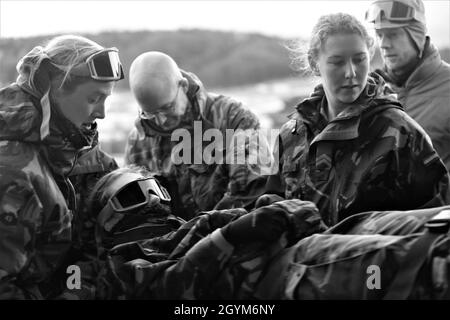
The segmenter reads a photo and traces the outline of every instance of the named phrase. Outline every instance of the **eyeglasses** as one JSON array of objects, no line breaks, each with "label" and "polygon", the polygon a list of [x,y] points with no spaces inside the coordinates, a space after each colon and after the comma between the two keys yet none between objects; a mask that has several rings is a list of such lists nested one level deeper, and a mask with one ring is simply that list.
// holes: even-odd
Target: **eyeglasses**
[{"label": "eyeglasses", "polygon": [[173,112],[176,106],[177,101],[182,82],[178,80],[177,87],[177,91],[175,96],[173,100],[172,101],[157,109],[157,111],[152,112],[148,112],[143,110],[142,109],[140,113],[140,117],[141,119],[150,120],[154,120],[157,116],[158,115],[162,115],[165,117]]},{"label": "eyeglasses", "polygon": [[417,14],[418,14],[414,8],[404,3],[395,1],[390,1],[386,2],[379,2],[371,4],[365,15],[365,19],[369,22],[375,22],[384,18],[392,22],[402,22],[409,21],[415,18],[418,20]]},{"label": "eyeglasses", "polygon": [[120,62],[118,50],[117,48],[108,48],[94,54],[88,57],[85,62],[88,67],[87,69],[84,63],[71,69],[70,73],[75,75],[82,76],[90,76],[93,80],[108,81],[115,81],[119,80],[124,79],[124,74],[121,62]]}]

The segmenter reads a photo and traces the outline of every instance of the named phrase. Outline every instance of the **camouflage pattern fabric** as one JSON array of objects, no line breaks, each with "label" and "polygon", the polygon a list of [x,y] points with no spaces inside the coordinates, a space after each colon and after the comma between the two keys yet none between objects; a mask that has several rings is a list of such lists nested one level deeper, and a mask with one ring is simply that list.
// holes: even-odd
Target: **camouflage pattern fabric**
[{"label": "camouflage pattern fabric", "polygon": [[69,172],[79,149],[69,140],[63,140],[57,128],[52,127],[49,135],[41,139],[40,132],[41,117],[39,101],[14,83],[0,91],[0,299],[34,299],[46,297],[45,290],[41,290],[50,279],[55,271],[61,264],[71,244],[71,224],[75,197],[71,183],[62,173]]},{"label": "camouflage pattern fabric", "polygon": [[154,239],[141,243],[144,248],[153,252],[163,243],[170,244],[166,249],[172,250],[162,262],[155,259],[139,259],[131,261],[135,268],[133,272],[135,277],[120,271],[125,261],[119,258],[115,263],[110,264],[109,272],[104,272],[109,275],[107,283],[116,288],[122,288],[123,292],[117,296],[130,298],[171,299],[189,299],[248,298],[252,296],[253,290],[258,283],[268,262],[287,245],[289,238],[301,239],[316,232],[324,231],[319,213],[314,204],[295,199],[280,202],[274,205],[282,207],[285,213],[291,217],[291,230],[296,230],[290,236],[285,234],[275,243],[259,243],[243,244],[235,248],[223,238],[219,228],[246,213],[241,209],[232,209],[207,212],[187,223],[191,229],[187,232],[186,226],[168,237],[180,239],[179,231],[183,237],[179,244],[170,243],[170,239]]},{"label": "camouflage pattern fabric", "polygon": [[[443,210],[449,210],[450,206],[407,211],[390,211],[361,213],[348,218],[321,234],[316,234],[301,240],[292,247],[286,249],[276,257],[267,269],[265,274],[254,293],[254,297],[261,299],[315,299],[381,299],[385,298],[395,277],[405,272],[403,260],[416,242],[427,234],[425,223]],[[436,235],[436,239],[430,249],[419,253],[427,255],[427,259],[418,272],[409,279],[412,285],[411,292],[406,292],[405,296],[409,299],[450,299],[448,268],[448,260],[450,256],[450,240],[448,232]],[[370,286],[370,277],[373,266],[379,268],[379,282],[376,288]],[[415,263],[414,259],[409,263]]]},{"label": "camouflage pattern fabric", "polygon": [[423,207],[441,206],[449,203],[448,176],[444,165],[432,146],[428,136],[419,125],[404,112],[399,104],[387,96],[383,95],[386,89],[381,77],[374,75],[369,78],[367,87],[358,100],[342,112],[333,121],[328,121],[324,113],[327,103],[322,86],[317,87],[311,97],[301,102],[291,120],[282,127],[274,153],[279,159],[278,174],[270,177],[267,186],[267,193],[282,193],[288,199],[295,198],[311,201],[317,205],[326,224],[330,226],[353,214],[371,210],[405,210]]},{"label": "camouflage pattern fabric", "polygon": [[77,203],[77,210],[74,216],[73,227],[74,231],[73,240],[73,247],[80,252],[96,255],[95,226],[97,219],[96,215],[88,210],[86,205],[91,191],[98,180],[108,173],[118,168],[116,160],[100,149],[98,144],[95,147],[89,150],[85,151],[79,156],[75,165],[69,176],[75,190]]},{"label": "camouflage pattern fabric", "polygon": [[[187,219],[191,218],[201,211],[212,210],[221,201],[221,209],[251,205],[258,196],[262,194],[266,178],[261,174],[264,170],[263,165],[246,163],[242,164],[206,164],[204,160],[194,162],[194,158],[198,156],[194,146],[202,136],[195,137],[193,121],[200,121],[202,135],[207,129],[219,129],[225,139],[227,129],[235,129],[250,130],[251,134],[258,135],[259,121],[253,113],[243,107],[241,103],[227,97],[206,92],[199,79],[191,73],[183,72],[183,76],[187,78],[189,82],[188,97],[191,104],[189,115],[181,126],[190,132],[192,149],[184,152],[191,153],[191,163],[174,164],[171,159],[171,151],[179,141],[171,141],[171,132],[163,132],[149,121],[137,119],[136,126],[129,135],[126,150],[126,163],[139,165],[147,167],[169,191],[173,200],[173,213]],[[228,141],[223,141],[223,159],[229,155]],[[258,148],[251,149],[246,141],[245,151],[247,155]],[[270,156],[269,147],[265,144],[260,148],[266,148],[266,153]],[[202,150],[212,142],[203,142]]]},{"label": "camouflage pattern fabric", "polygon": [[[63,265],[54,278],[55,283],[59,282],[59,286],[54,286],[51,298],[77,300],[95,298],[97,277],[102,267],[104,267],[104,261],[100,259],[95,235],[97,219],[96,215],[89,211],[87,207],[87,201],[94,186],[98,180],[106,174],[118,168],[116,160],[100,149],[96,138],[95,145],[92,149],[84,150],[78,157],[74,167],[70,173],[69,178],[73,185],[75,191],[77,204],[72,223],[72,244]],[[67,275],[66,270],[68,265],[75,265],[80,268],[81,276],[81,289],[68,289],[66,283]]]}]

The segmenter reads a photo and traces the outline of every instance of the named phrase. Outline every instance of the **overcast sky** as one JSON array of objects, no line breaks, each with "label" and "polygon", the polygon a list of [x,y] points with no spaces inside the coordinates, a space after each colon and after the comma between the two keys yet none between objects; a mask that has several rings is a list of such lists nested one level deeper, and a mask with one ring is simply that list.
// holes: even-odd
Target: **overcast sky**
[{"label": "overcast sky", "polygon": [[[180,28],[202,28],[233,31],[255,32],[286,37],[308,37],[311,30],[320,15],[339,11],[351,13],[362,20],[366,9],[370,1],[305,1],[263,1],[259,0],[247,1],[132,1],[34,1],[0,0],[0,37],[21,37],[59,33],[80,32],[98,32],[108,30],[172,30]],[[437,46],[450,46],[450,0],[426,0],[425,4],[429,33]]]}]

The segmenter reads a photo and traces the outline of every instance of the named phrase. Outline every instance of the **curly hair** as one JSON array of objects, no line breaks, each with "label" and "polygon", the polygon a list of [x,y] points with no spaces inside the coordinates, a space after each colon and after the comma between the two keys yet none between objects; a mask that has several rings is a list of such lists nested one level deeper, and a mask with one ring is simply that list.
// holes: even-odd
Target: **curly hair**
[{"label": "curly hair", "polygon": [[370,53],[373,54],[374,39],[370,36],[362,23],[352,15],[345,13],[335,13],[321,16],[312,31],[310,39],[308,43],[300,39],[294,40],[287,44],[287,49],[290,55],[292,68],[297,71],[304,72],[312,71],[313,74],[318,74],[318,70],[317,63],[319,54],[322,47],[325,43],[329,36],[339,34],[356,34],[361,36],[364,40]]}]

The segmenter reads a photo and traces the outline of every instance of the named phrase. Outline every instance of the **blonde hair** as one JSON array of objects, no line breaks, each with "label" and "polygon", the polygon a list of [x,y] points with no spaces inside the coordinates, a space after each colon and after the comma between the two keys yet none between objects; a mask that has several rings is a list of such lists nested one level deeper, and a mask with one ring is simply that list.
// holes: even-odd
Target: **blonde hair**
[{"label": "blonde hair", "polygon": [[335,13],[321,16],[312,31],[309,43],[303,40],[292,40],[287,46],[291,60],[291,65],[294,70],[302,72],[312,71],[314,74],[318,74],[317,62],[321,47],[325,43],[329,36],[339,34],[355,34],[360,35],[365,42],[370,53],[372,56],[373,52],[374,40],[368,33],[366,29],[360,21],[350,14],[342,13]]},{"label": "blonde hair", "polygon": [[51,39],[43,49],[50,59],[53,65],[54,65],[58,68],[52,68],[51,75],[52,82],[59,82],[59,88],[68,91],[72,90],[79,84],[91,78],[86,77],[71,75],[71,70],[78,65],[85,62],[88,57],[104,48],[95,42],[84,37],[75,35],[62,35]]}]

